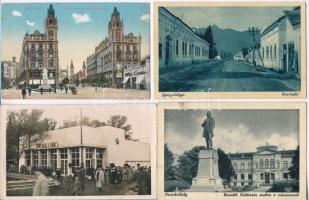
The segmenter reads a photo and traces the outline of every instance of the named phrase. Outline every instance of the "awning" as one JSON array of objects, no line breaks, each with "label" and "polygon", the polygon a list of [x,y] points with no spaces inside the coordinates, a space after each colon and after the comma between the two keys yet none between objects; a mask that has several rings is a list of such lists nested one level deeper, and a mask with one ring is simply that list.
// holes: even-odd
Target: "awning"
[{"label": "awning", "polygon": [[134,83],[139,84],[146,82],[145,81],[145,77],[142,75],[140,75],[136,77],[136,82]]},{"label": "awning", "polygon": [[125,77],[122,83],[126,84],[125,83],[131,78],[129,77]]}]

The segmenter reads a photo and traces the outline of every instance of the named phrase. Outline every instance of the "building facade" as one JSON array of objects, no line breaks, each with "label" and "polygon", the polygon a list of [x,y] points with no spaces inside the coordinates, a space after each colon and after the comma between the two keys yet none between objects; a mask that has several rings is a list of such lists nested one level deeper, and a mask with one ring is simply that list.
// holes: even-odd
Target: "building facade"
[{"label": "building facade", "polygon": [[104,168],[113,162],[117,166],[122,166],[126,163],[132,166],[136,166],[139,164],[142,166],[151,166],[150,145],[146,143],[125,139],[125,133],[123,129],[116,128],[109,126],[98,127],[96,128],[85,126],[74,126],[76,127],[65,128],[47,132],[42,142],[33,144],[30,149],[24,149],[20,159],[19,170],[22,165],[30,167],[37,167],[61,169],[63,175],[68,173],[68,164],[71,163],[73,168],[75,167],[79,167],[83,164],[86,169],[91,168],[97,168],[97,166],[103,166]]},{"label": "building facade", "polygon": [[161,68],[173,66],[177,66],[201,62],[209,60],[209,46],[208,42],[196,34],[194,29],[191,28],[179,18],[171,13],[165,7],[160,7],[159,10],[159,60],[159,67]]},{"label": "building facade", "polygon": [[257,59],[258,64],[267,68],[270,68],[282,72],[289,72],[297,74],[300,74],[301,39],[300,20],[300,6],[293,9],[295,10],[284,11],[283,15],[274,22],[269,26],[262,31],[260,38],[260,50],[263,63],[261,63],[261,59]]},{"label": "building facade", "polygon": [[19,84],[21,85],[28,84],[34,87],[42,85],[43,73],[44,69],[47,70],[48,84],[54,86],[58,84],[58,71],[59,67],[58,48],[58,43],[57,34],[58,28],[57,19],[55,15],[55,11],[51,4],[49,7],[47,16],[45,20],[45,32],[41,34],[38,30],[31,34],[26,33],[23,40],[21,57],[20,58],[20,65]]},{"label": "building facade", "polygon": [[124,69],[124,73],[123,88],[125,89],[129,88],[130,89],[137,89],[139,90],[150,89],[150,57],[148,56],[143,59],[142,60],[140,65],[139,66],[135,66],[132,68],[128,68]]},{"label": "building facade", "polygon": [[120,14],[116,7],[115,7],[110,20],[108,27],[108,35],[99,45],[95,47],[95,52],[91,55],[87,57],[87,77],[90,79],[101,79],[103,75],[107,81],[107,87],[122,87],[124,78],[124,69],[129,68],[133,68],[136,66],[138,66],[141,60],[141,46],[142,40],[141,36],[135,36],[132,32],[126,35],[124,31],[124,26],[123,22],[120,17]]},{"label": "building facade", "polygon": [[1,76],[9,81],[9,82],[10,87],[14,87],[12,86],[16,84],[16,79],[18,75],[18,73],[19,63],[16,62],[16,58],[14,57],[13,56],[12,60],[8,61],[2,61],[1,64]]},{"label": "building facade", "polygon": [[295,153],[295,150],[283,150],[279,151],[277,146],[266,144],[268,145],[257,147],[257,152],[243,153],[235,153],[229,154],[236,176],[231,180],[232,186],[238,187],[249,186],[253,186],[270,185],[277,181],[281,181],[290,180],[289,172],[289,168],[292,164],[292,159]]}]

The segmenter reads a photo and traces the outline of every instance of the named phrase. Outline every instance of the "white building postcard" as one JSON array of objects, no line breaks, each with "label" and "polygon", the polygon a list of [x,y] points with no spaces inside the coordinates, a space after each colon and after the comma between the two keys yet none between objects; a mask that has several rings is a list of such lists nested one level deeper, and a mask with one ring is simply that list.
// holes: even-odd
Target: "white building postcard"
[{"label": "white building postcard", "polygon": [[[25,105],[1,106],[1,152],[7,152],[0,155],[3,162],[1,166],[1,199],[70,199],[74,198],[81,199],[156,199],[156,106],[152,104],[108,104],[106,105]],[[135,113],[144,113],[139,116]]]},{"label": "white building postcard", "polygon": [[155,94],[157,98],[171,99],[180,98],[293,98],[304,98],[306,94],[306,71],[305,2],[295,2],[180,2],[161,2],[155,3],[154,12],[154,40]]},{"label": "white building postcard", "polygon": [[158,106],[158,188],[158,196],[160,200],[192,199],[196,200],[213,199],[235,199],[239,200],[256,199],[268,200],[272,199],[299,200],[306,199],[306,156],[306,103],[240,103],[163,103]]},{"label": "white building postcard", "polygon": [[2,99],[145,99],[150,98],[150,3],[84,2],[57,2],[45,3],[41,2],[31,3],[15,3],[11,1],[2,3],[1,8],[1,45],[2,59],[1,66],[2,72],[1,77]]}]

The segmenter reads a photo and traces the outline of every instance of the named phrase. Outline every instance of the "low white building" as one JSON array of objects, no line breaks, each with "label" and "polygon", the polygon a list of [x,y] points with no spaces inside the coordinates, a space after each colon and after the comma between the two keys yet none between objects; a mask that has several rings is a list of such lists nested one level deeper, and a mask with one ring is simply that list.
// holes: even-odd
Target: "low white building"
[{"label": "low white building", "polygon": [[233,59],[236,61],[242,61],[246,59],[244,57],[242,51],[241,51],[237,53],[233,56]]},{"label": "low white building", "polygon": [[[297,7],[292,10],[284,11],[283,15],[262,31],[260,38],[260,52],[264,63],[264,67],[274,69],[275,71],[286,72],[292,72],[300,75],[300,60],[301,51],[300,43],[301,45],[300,16],[300,7]],[[257,59],[257,64],[262,65],[261,59]]]},{"label": "low white building", "polygon": [[166,8],[160,6],[159,11],[159,61],[159,67],[162,68],[172,66],[177,66],[201,62],[209,60],[209,46],[208,42],[196,34],[194,30],[190,27],[178,17],[174,15]]},{"label": "low white building", "polygon": [[61,169],[62,174],[66,174],[68,169],[68,164],[71,163],[73,167],[80,167],[84,163],[85,168],[95,168],[100,165],[104,167],[108,166],[111,162],[118,166],[122,166],[126,163],[132,166],[137,166],[137,164],[144,166],[150,166],[151,157],[150,152],[150,144],[137,141],[129,140],[125,139],[125,134],[123,129],[121,129],[109,126],[104,126],[95,128],[86,126],[76,126],[68,128],[59,129],[52,131],[46,132],[42,142],[31,146],[31,150],[23,150],[24,154],[20,157],[19,168],[23,165],[33,167],[49,167],[59,169]]}]

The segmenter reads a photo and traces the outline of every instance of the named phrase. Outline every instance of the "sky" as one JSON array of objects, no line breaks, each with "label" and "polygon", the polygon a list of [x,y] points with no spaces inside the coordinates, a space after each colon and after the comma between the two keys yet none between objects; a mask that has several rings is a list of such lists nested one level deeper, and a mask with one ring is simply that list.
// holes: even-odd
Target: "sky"
[{"label": "sky", "polygon": [[[142,37],[142,50],[141,57],[149,55],[150,27],[149,12],[150,14],[149,4],[145,3],[53,3],[53,5],[58,22],[59,62],[62,69],[66,69],[67,65],[73,60],[75,71],[81,69],[83,63],[89,55],[93,53],[95,48],[108,34],[108,26],[114,6],[116,6],[124,23],[124,33],[127,34],[131,32],[137,36],[140,34]],[[47,15],[48,3],[8,3],[1,5],[2,21],[1,20],[2,28],[1,36],[2,50],[2,60],[11,60],[14,55],[19,61],[23,38],[26,32],[33,33],[36,29],[44,33],[44,21]]]},{"label": "sky", "polygon": [[[299,115],[298,110],[262,110],[211,110],[216,125],[214,131],[214,148],[222,148],[226,153],[247,152],[252,152],[256,151],[256,147],[263,145],[270,144],[278,146],[279,150],[288,149],[295,149],[299,143]],[[165,110],[165,142],[174,154],[180,155],[185,151],[190,149],[195,146],[206,145],[205,140],[202,136],[202,132],[203,130],[201,125],[206,116],[206,110]]]},{"label": "sky", "polygon": [[[51,118],[57,121],[57,127],[61,126],[65,120],[80,120],[80,108],[82,111],[83,117],[89,117],[91,120],[94,119],[107,122],[110,118],[111,115],[125,115],[128,119],[127,124],[131,124],[132,128],[132,137],[135,139],[139,139],[143,142],[151,143],[151,139],[156,133],[155,115],[156,109],[155,105],[147,104],[106,104],[104,105],[25,105],[7,106],[7,111],[18,111],[22,109],[28,109],[29,111],[33,109],[38,109],[43,110],[42,119],[46,117]],[[136,113],[143,113],[142,115]]]},{"label": "sky", "polygon": [[263,30],[265,28],[278,18],[283,15],[283,10],[292,10],[293,7],[274,6],[270,7],[260,7],[262,6],[246,7],[230,6],[228,7],[166,7],[170,12],[181,19],[190,26],[195,28],[206,27],[209,25],[216,25],[222,29],[232,29],[240,31],[244,31],[253,26],[258,27]]}]

